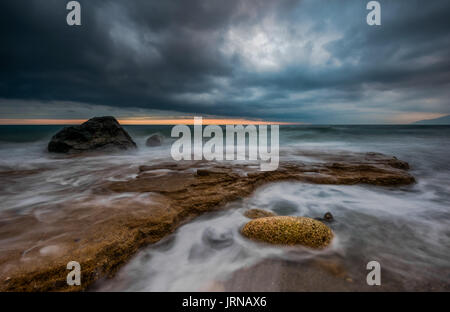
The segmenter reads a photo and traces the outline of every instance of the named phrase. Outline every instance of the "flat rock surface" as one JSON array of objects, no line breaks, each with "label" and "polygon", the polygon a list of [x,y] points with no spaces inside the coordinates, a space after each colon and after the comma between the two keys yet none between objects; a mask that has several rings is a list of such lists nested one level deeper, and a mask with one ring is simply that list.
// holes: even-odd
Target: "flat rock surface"
[{"label": "flat rock surface", "polygon": [[[407,172],[408,164],[395,158],[373,153],[363,154],[318,154],[319,162],[306,164],[289,162],[282,162],[277,171],[261,172],[258,165],[206,162],[171,162],[155,165],[142,163],[135,177],[122,181],[102,181],[92,191],[92,201],[84,199],[80,202],[58,203],[38,215],[22,215],[9,212],[1,212],[0,239],[2,243],[0,257],[0,290],[7,291],[78,291],[86,288],[100,278],[112,275],[141,247],[158,241],[172,232],[182,224],[205,212],[222,208],[225,203],[248,196],[258,187],[267,183],[288,180],[322,184],[353,184],[364,183],[383,186],[408,185],[416,180]],[[79,261],[82,269],[82,287],[66,285],[67,263],[72,260]],[[113,203],[102,204],[101,197],[116,198]],[[12,174],[34,174],[28,172]]]}]

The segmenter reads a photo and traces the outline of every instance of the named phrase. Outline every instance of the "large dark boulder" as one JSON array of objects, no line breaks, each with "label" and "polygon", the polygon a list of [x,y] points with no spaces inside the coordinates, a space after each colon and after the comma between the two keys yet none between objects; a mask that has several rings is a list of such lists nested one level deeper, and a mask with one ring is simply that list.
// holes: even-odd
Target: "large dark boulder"
[{"label": "large dark boulder", "polygon": [[80,125],[74,126],[66,127],[53,136],[48,145],[48,151],[56,153],[78,153],[87,151],[102,150],[106,151],[123,150],[131,148],[136,148],[136,144],[115,118],[110,116],[104,117],[95,117]]}]

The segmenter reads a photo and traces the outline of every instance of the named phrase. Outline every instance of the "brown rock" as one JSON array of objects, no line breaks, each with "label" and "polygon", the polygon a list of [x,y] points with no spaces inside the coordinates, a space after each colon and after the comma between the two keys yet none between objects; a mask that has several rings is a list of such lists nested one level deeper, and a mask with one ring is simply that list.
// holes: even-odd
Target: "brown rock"
[{"label": "brown rock", "polygon": [[329,245],[333,237],[332,231],[327,226],[321,222],[310,218],[302,217],[280,216],[273,217],[267,217],[255,219],[247,223],[242,229],[242,234],[248,238],[273,244],[290,245],[302,245],[313,248],[323,248]]},{"label": "brown rock", "polygon": [[251,219],[255,219],[259,218],[276,216],[276,214],[272,212],[266,210],[258,209],[249,209],[244,212],[244,216]]}]

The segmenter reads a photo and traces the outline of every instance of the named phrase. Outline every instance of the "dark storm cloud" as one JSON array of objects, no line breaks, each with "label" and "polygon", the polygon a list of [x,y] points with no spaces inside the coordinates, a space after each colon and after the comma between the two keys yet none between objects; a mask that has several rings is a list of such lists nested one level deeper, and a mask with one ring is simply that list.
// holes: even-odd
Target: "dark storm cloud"
[{"label": "dark storm cloud", "polygon": [[171,1],[118,0],[82,1],[82,26],[66,26],[66,0],[7,0],[1,2],[0,97],[6,100],[50,101],[54,103],[71,101],[106,106],[168,110],[191,113],[313,122],[377,122],[389,120],[391,114],[412,113],[450,113],[449,96],[450,56],[450,1],[380,1],[382,8],[382,26],[370,27],[366,24],[366,1],[319,1],[207,0]]}]

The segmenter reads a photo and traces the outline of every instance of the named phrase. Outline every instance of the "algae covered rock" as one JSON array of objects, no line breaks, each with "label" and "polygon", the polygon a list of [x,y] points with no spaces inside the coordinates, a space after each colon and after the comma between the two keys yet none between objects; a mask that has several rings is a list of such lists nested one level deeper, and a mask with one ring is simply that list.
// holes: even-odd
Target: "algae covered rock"
[{"label": "algae covered rock", "polygon": [[292,245],[302,245],[313,248],[323,248],[329,245],[333,237],[333,234],[330,228],[321,222],[310,218],[304,217],[280,216],[276,216],[274,217],[269,217],[259,218],[252,220],[245,225],[242,230],[242,234],[248,238],[273,244]]},{"label": "algae covered rock", "polygon": [[244,216],[248,217],[246,218],[254,219],[259,218],[276,216],[276,214],[270,211],[265,210],[261,209],[249,209],[244,212]]}]

